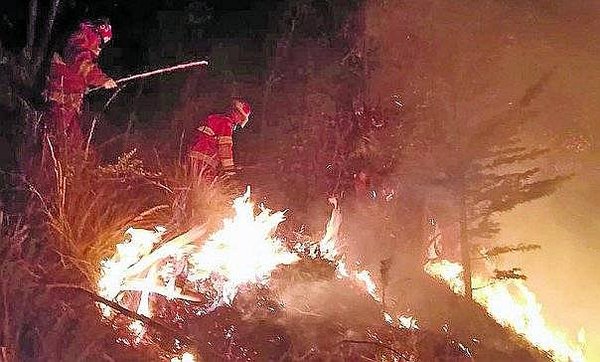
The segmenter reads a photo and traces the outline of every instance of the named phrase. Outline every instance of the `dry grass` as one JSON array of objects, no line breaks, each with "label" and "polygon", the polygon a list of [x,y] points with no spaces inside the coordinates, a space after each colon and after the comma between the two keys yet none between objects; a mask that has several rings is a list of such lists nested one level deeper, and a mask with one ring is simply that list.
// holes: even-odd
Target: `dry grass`
[{"label": "dry grass", "polygon": [[190,182],[181,168],[176,165],[161,165],[162,169],[158,171],[149,171],[137,156],[136,151],[132,150],[118,158],[115,163],[102,166],[75,157],[58,159],[53,158],[54,181],[53,193],[37,194],[47,218],[53,238],[54,249],[63,259],[67,259],[91,282],[95,282],[100,261],[112,252],[116,243],[122,240],[123,232],[129,227],[152,228],[158,225],[166,226],[172,233],[178,233],[200,223],[208,222],[214,224],[221,218],[233,196],[218,182],[210,184],[199,182]]},{"label": "dry grass", "polygon": [[34,176],[21,182],[31,194],[24,215],[9,217],[0,211],[0,356],[0,360],[65,360],[115,360],[127,355],[129,360],[157,359],[157,353],[171,352],[171,346],[162,351],[159,342],[154,350],[140,351],[115,344],[117,339],[112,328],[101,321],[94,299],[77,290],[47,289],[47,285],[55,283],[71,283],[92,290],[99,275],[100,261],[114,251],[115,244],[121,241],[125,230],[130,226],[148,228],[163,224],[174,233],[180,233],[195,224],[211,220],[215,223],[229,208],[231,194],[223,191],[220,184],[190,183],[183,170],[175,163],[161,166],[160,170],[150,171],[137,156],[135,150],[122,155],[116,162],[101,166],[92,158],[86,160],[83,154],[64,154],[46,137],[48,145],[46,163]]},{"label": "dry grass", "polygon": [[135,158],[135,152],[131,152],[120,157],[115,164],[100,166],[84,159],[80,154],[66,156],[57,151],[48,137],[47,140],[50,158],[50,171],[43,177],[37,179],[31,189],[45,216],[48,227],[50,246],[60,257],[63,263],[75,266],[89,282],[94,281],[100,260],[106,256],[121,237],[127,226],[147,226],[156,220],[168,218],[171,200],[168,188],[161,184],[159,174],[146,171],[141,162]]},{"label": "dry grass", "polygon": [[117,346],[107,349],[108,345],[115,343],[112,329],[100,322],[96,307],[82,296],[74,293],[64,293],[60,294],[45,288],[46,279],[53,277],[47,273],[50,267],[42,254],[34,251],[38,248],[29,227],[25,224],[22,217],[9,216],[0,211],[0,361],[61,360],[87,360],[114,359],[110,355],[118,352],[133,355],[133,351],[128,352]]}]

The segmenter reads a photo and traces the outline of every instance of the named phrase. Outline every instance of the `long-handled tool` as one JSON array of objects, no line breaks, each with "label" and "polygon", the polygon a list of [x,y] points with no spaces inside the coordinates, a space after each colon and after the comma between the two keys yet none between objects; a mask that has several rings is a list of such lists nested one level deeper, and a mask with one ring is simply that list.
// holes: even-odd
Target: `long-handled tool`
[{"label": "long-handled tool", "polygon": [[[195,67],[204,65],[208,65],[208,61],[193,61],[195,62],[184,63],[169,67],[146,72],[129,76],[115,80],[115,83],[119,84],[127,82],[132,80],[144,78],[160,74],[173,72],[176,71],[192,67]],[[90,93],[99,89],[103,89],[103,87],[97,87],[89,89],[87,93]]]}]

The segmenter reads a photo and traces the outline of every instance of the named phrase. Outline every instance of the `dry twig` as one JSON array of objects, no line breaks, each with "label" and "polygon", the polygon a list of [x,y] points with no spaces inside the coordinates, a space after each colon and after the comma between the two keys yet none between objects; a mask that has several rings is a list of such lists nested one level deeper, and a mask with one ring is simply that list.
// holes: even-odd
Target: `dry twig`
[{"label": "dry twig", "polygon": [[183,334],[179,331],[173,329],[147,317],[127,309],[114,302],[100,296],[84,287],[78,285],[62,283],[45,284],[46,289],[67,289],[76,290],[82,292],[96,302],[101,303],[113,309],[131,319],[139,321],[154,329],[167,335],[174,339],[182,341],[191,346],[195,344],[193,340],[188,336]]}]

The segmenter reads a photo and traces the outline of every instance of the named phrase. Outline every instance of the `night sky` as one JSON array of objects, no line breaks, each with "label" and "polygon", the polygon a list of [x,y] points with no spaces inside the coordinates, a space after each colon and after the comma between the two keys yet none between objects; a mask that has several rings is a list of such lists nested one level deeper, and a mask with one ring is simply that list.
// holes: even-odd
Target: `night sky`
[{"label": "night sky", "polygon": [[[62,1],[60,15],[55,24],[53,50],[59,49],[70,31],[75,28],[80,20],[108,17],[113,25],[114,37],[110,46],[129,49],[123,54],[125,66],[134,67],[145,60],[143,55],[149,46],[161,46],[156,44],[158,32],[158,14],[163,11],[183,11],[194,1],[174,0],[167,1],[159,0],[85,0]],[[206,26],[202,27],[204,31],[203,39],[217,38],[255,37],[260,39],[270,32],[270,17],[281,2],[275,1],[230,0],[214,1],[196,2],[206,4],[210,10],[211,18]],[[18,49],[24,44],[26,35],[28,11],[28,1],[4,1],[0,6],[0,31],[3,43],[8,49]],[[40,14],[46,14],[47,1],[40,1]]]}]

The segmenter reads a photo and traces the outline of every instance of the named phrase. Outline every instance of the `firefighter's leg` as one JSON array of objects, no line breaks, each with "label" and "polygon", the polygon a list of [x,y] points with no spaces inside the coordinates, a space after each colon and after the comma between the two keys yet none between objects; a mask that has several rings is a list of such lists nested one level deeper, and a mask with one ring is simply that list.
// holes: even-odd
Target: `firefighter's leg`
[{"label": "firefighter's leg", "polygon": [[192,179],[197,181],[212,182],[217,175],[217,168],[218,164],[216,160],[216,155],[207,155],[202,153],[196,152],[192,152],[189,157],[189,161]]},{"label": "firefighter's leg", "polygon": [[205,171],[208,165],[201,159],[196,152],[188,157],[188,177],[191,182],[196,183],[204,180],[205,176]]},{"label": "firefighter's leg", "polygon": [[84,137],[80,125],[80,114],[78,109],[69,109],[66,116],[69,123],[66,130],[67,137],[69,146],[73,149],[73,151],[77,150],[79,151],[83,149],[83,142]]}]

